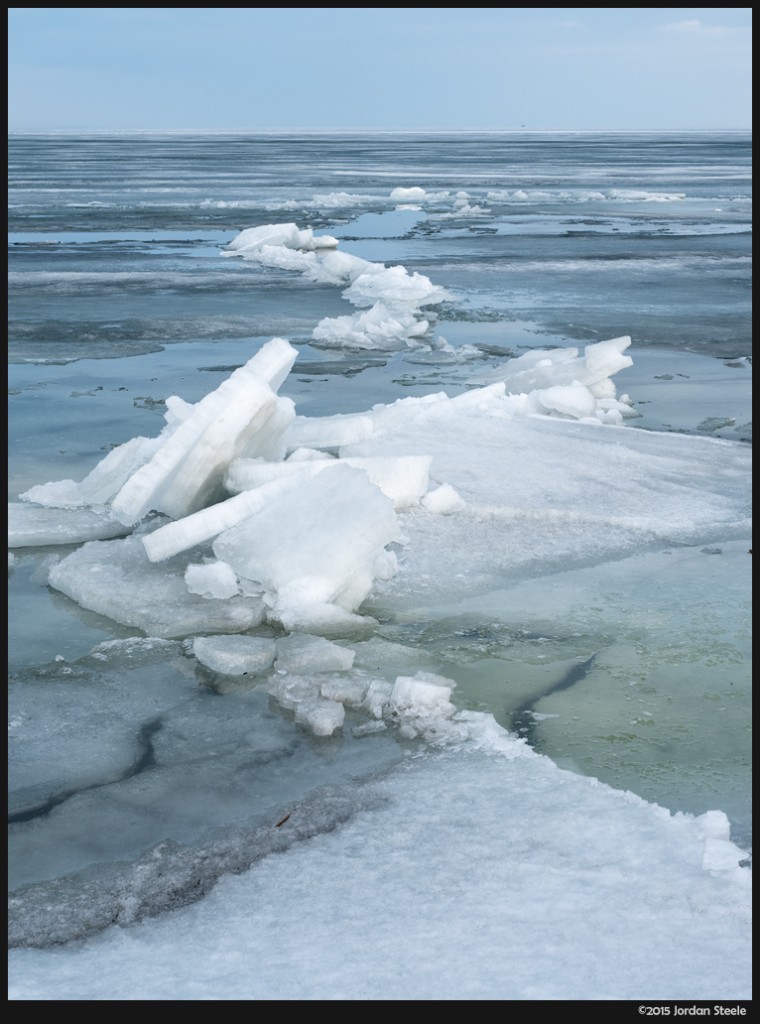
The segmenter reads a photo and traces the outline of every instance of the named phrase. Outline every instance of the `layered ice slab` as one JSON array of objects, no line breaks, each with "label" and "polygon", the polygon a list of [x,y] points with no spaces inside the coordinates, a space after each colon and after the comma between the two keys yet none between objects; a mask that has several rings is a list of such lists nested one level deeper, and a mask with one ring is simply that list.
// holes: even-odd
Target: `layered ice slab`
[{"label": "layered ice slab", "polygon": [[150,510],[162,512],[177,520],[223,497],[222,481],[229,462],[242,455],[270,455],[277,452],[277,442],[294,414],[293,403],[277,397],[275,391],[286,377],[296,358],[297,351],[284,339],[274,339],[215,390],[186,412],[184,420],[172,429],[151,459],[131,475],[111,501],[113,513],[125,524],[137,524]]},{"label": "layered ice slab", "polygon": [[125,526],[133,526],[153,510],[179,519],[226,496],[222,482],[230,461],[241,456],[277,459],[285,455],[282,436],[295,414],[292,401],[275,394],[295,362],[297,350],[285,339],[274,338],[215,390],[193,406],[174,395],[166,399],[166,426],[157,438],[136,437],[108,453],[81,482],[64,480],[38,485],[20,495],[21,500],[53,508],[102,510],[108,504],[112,517]]}]

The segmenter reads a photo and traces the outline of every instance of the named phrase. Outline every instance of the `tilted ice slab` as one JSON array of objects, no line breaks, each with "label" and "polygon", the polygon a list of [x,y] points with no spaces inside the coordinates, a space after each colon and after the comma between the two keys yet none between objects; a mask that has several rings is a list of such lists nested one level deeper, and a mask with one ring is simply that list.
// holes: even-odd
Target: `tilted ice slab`
[{"label": "tilted ice slab", "polygon": [[35,486],[20,496],[25,501],[56,508],[94,508],[101,512],[109,502],[113,516],[127,527],[136,524],[151,510],[180,518],[224,496],[221,482],[230,460],[242,455],[272,459],[284,458],[283,433],[296,414],[291,400],[275,394],[294,364],[298,351],[283,338],[272,339],[215,390],[193,406],[176,396],[167,397],[166,426],[157,438],[136,437],[114,449],[81,481],[63,480]]},{"label": "tilted ice slab", "polygon": [[294,413],[292,402],[277,398],[275,391],[286,377],[298,352],[284,339],[273,339],[215,390],[195,405],[185,419],[169,435],[152,458],[129,477],[112,501],[113,512],[125,525],[139,522],[150,510],[163,512],[177,520],[222,497],[222,481],[227,466],[232,459],[242,455],[270,455]]},{"label": "tilted ice slab", "polygon": [[231,464],[225,479],[225,487],[234,493],[261,486],[272,481],[298,476],[303,480],[329,469],[344,465],[363,470],[372,482],[388,497],[392,499],[397,509],[417,504],[428,491],[429,456],[403,456],[401,457],[332,459],[327,458],[304,461],[290,461],[278,463],[247,459],[238,459]]},{"label": "tilted ice slab", "polygon": [[276,479],[253,490],[248,490],[173,522],[168,523],[142,538],[150,561],[158,562],[198,545],[237,525],[263,509],[273,500],[297,487],[299,482],[296,477],[287,477]]},{"label": "tilted ice slab", "polygon": [[159,561],[212,539],[263,509],[271,502],[298,488],[307,480],[326,470],[346,465],[364,471],[371,482],[393,501],[397,509],[418,503],[427,490],[429,458],[425,456],[405,456],[401,458],[362,459],[358,458],[341,460],[326,458],[310,461],[279,462],[255,459],[236,459],[231,463],[224,480],[226,490],[235,492],[233,497],[159,528],[142,538],[151,561]]}]

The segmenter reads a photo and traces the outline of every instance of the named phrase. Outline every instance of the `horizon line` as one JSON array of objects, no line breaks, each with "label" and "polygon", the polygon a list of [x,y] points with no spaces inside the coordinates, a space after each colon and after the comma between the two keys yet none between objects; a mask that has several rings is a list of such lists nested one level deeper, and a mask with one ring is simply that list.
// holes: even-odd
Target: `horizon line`
[{"label": "horizon line", "polygon": [[58,128],[9,128],[7,135],[51,135],[74,134],[105,135],[143,135],[147,134],[166,135],[232,134],[237,135],[403,135],[523,135],[540,134],[544,135],[655,134],[691,134],[752,133],[752,127],[714,128],[623,128],[619,129],[601,128],[568,129],[556,128],[408,128],[303,128],[200,128],[95,128],[83,126]]}]

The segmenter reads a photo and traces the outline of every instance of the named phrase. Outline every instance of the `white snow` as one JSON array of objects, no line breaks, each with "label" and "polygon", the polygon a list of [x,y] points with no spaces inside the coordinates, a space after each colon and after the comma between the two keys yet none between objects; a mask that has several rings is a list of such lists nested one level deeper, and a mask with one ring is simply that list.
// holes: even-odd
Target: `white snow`
[{"label": "white snow", "polygon": [[[749,870],[737,866],[742,854],[727,840],[728,825],[723,814],[675,815],[635,797],[565,771],[502,734],[481,748],[413,758],[372,787],[379,802],[343,825],[261,861],[243,875],[223,877],[202,902],[126,928],[116,926],[76,946],[45,950],[15,949],[9,954],[10,999],[307,999],[600,1000],[747,999],[751,996]],[[329,729],[328,704],[315,703],[306,714]]]}]

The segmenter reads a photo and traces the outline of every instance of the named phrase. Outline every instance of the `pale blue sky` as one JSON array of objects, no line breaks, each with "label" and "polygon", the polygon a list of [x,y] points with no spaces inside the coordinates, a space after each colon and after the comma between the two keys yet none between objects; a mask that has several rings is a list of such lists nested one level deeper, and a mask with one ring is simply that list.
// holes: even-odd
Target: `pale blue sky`
[{"label": "pale blue sky", "polygon": [[439,8],[186,8],[9,8],[9,130],[14,131],[89,130],[403,129],[408,130],[591,130],[748,129],[751,125],[751,8]]}]

